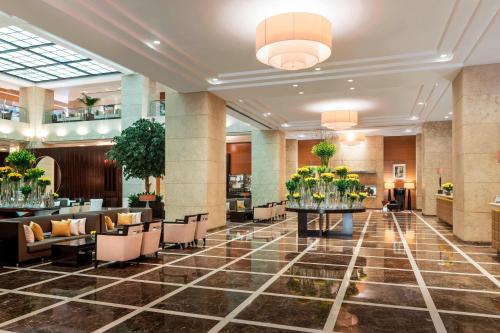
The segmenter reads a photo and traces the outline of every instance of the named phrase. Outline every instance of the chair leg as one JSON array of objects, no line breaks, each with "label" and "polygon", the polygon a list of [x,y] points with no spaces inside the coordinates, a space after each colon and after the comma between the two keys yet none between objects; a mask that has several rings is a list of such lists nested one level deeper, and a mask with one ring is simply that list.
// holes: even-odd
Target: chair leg
[{"label": "chair leg", "polygon": [[99,268],[98,267],[98,260],[95,260],[95,269]]},{"label": "chair leg", "polygon": [[180,247],[183,251],[184,249],[184,244],[182,243],[180,243]]},{"label": "chair leg", "polygon": [[205,247],[206,243],[206,238],[203,238],[203,247]]},{"label": "chair leg", "polygon": [[155,252],[155,256],[157,259],[159,255],[158,252]]},{"label": "chair leg", "polygon": [[198,239],[196,239],[195,238],[194,243],[196,246],[197,248],[198,244]]}]

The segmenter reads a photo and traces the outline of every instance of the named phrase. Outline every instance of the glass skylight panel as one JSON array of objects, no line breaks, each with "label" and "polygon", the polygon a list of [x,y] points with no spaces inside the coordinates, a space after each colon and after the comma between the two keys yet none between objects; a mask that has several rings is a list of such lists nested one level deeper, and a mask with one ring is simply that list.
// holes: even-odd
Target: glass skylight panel
[{"label": "glass skylight panel", "polygon": [[13,45],[6,43],[4,43],[0,41],[0,51],[4,51],[17,49],[17,47]]},{"label": "glass skylight panel", "polygon": [[0,59],[0,71],[3,71],[15,69],[22,68],[22,66],[18,64],[13,63],[3,59]]},{"label": "glass skylight panel", "polygon": [[0,57],[9,60],[13,62],[19,63],[27,67],[32,67],[37,66],[54,64],[55,62],[28,51],[26,50],[22,50],[20,51],[15,51],[4,53],[0,53]]},{"label": "glass skylight panel", "polygon": [[86,76],[87,74],[85,73],[65,65],[59,64],[61,65],[55,65],[43,67],[39,67],[38,70],[50,74],[55,75],[61,78],[77,77],[82,76]]},{"label": "glass skylight panel", "polygon": [[30,49],[30,51],[43,55],[52,59],[59,62],[64,62],[82,60],[87,58],[77,53],[58,45],[49,45],[47,46],[42,46]]},{"label": "glass skylight panel", "polygon": [[116,72],[116,70],[92,60],[87,60],[89,61],[84,61],[72,63],[71,66],[74,67],[91,74],[103,74],[107,73]]},{"label": "glass skylight panel", "polygon": [[16,45],[22,47],[27,47],[45,44],[51,43],[45,39],[31,33],[15,26],[6,27],[0,28],[0,39],[5,41]]},{"label": "glass skylight panel", "polygon": [[58,77],[42,72],[38,71],[34,69],[23,69],[19,70],[15,70],[7,72],[5,73],[16,76],[35,82],[50,80],[58,79]]}]

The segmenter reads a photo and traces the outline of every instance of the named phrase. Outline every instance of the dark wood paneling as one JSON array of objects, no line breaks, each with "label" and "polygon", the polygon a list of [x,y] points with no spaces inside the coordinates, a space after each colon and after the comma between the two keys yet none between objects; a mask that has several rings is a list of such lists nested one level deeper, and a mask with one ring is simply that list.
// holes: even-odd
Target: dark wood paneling
[{"label": "dark wood paneling", "polygon": [[322,141],[320,140],[299,140],[298,143],[298,166],[300,167],[312,165],[320,165],[320,159],[311,153],[311,148],[315,145]]},{"label": "dark wood paneling", "polygon": [[[71,147],[43,148],[30,150],[37,156],[49,156],[56,160],[60,167],[61,171],[61,186],[59,190],[60,197],[81,198],[87,201],[92,198],[104,198],[104,205],[108,207],[121,206],[122,202],[122,172],[121,168],[117,168],[115,164],[107,160],[105,154],[110,150],[111,146],[91,146],[87,147]],[[0,158],[4,159],[7,154],[1,154]]]},{"label": "dark wood paneling", "polygon": [[251,174],[251,142],[244,142],[242,143],[227,143],[227,153],[230,157],[230,161],[228,171],[228,173],[233,174]]}]

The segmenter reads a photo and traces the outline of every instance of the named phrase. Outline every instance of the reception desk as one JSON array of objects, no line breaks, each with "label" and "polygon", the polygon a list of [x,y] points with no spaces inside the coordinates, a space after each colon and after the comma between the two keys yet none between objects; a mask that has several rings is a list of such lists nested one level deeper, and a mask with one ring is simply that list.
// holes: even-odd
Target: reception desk
[{"label": "reception desk", "polygon": [[437,194],[436,197],[436,212],[438,219],[447,223],[450,225],[453,225],[453,198],[454,197],[441,194]]},{"label": "reception desk", "polygon": [[500,253],[500,203],[489,203],[492,207],[492,247],[496,249],[498,253],[499,251]]}]

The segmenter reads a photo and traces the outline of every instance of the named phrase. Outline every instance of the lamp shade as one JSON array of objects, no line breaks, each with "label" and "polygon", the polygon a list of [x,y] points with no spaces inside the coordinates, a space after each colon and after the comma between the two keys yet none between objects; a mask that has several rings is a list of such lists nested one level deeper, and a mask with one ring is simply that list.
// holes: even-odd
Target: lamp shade
[{"label": "lamp shade", "polygon": [[327,128],[339,131],[340,130],[344,130],[358,124],[358,116],[357,112],[353,111],[332,111],[328,112],[323,112],[321,115],[321,125]]},{"label": "lamp shade", "polygon": [[346,145],[350,146],[354,146],[359,144],[365,141],[365,135],[362,133],[356,133],[350,132],[352,133],[346,133],[340,134],[339,139],[340,142]]},{"label": "lamp shade", "polygon": [[322,62],[330,57],[332,44],[331,23],[323,16],[311,13],[299,12],[275,15],[268,18],[263,21],[257,26],[256,33],[256,56],[259,61],[267,65],[277,68],[287,70],[299,70],[312,67]]},{"label": "lamp shade", "polygon": [[384,183],[384,188],[387,189],[394,189],[395,187],[395,183],[391,182],[388,182]]},{"label": "lamp shade", "polygon": [[415,184],[412,182],[405,182],[404,184],[404,188],[407,189],[415,189]]}]

